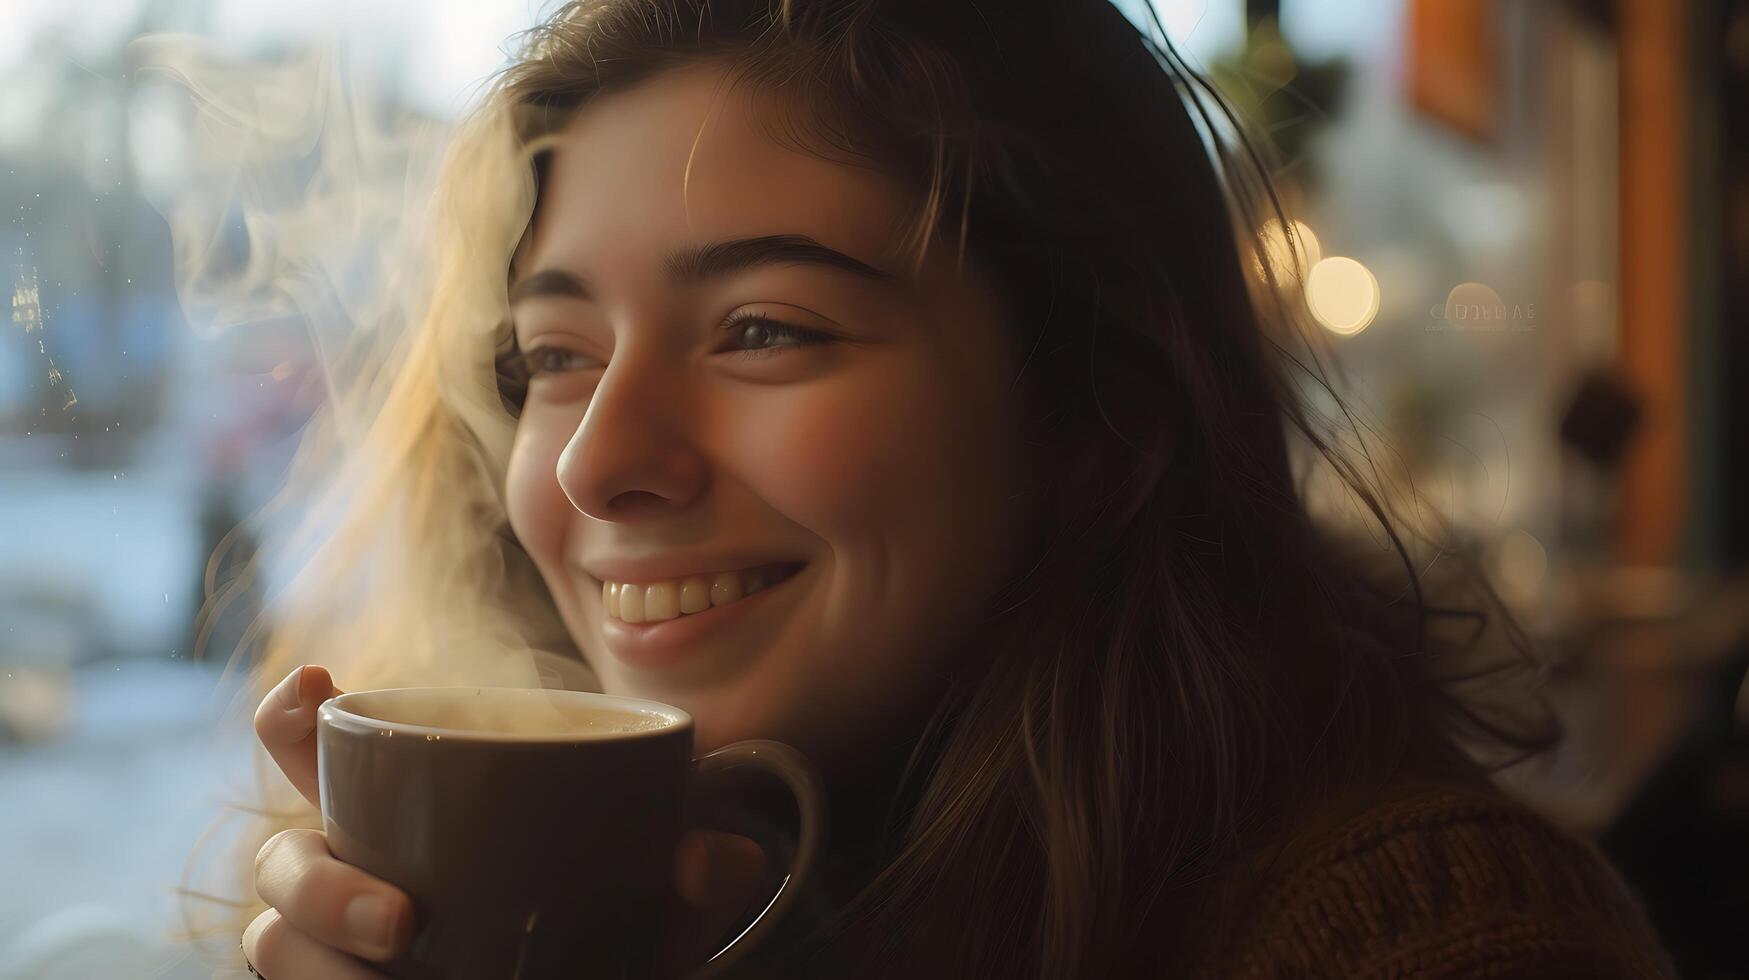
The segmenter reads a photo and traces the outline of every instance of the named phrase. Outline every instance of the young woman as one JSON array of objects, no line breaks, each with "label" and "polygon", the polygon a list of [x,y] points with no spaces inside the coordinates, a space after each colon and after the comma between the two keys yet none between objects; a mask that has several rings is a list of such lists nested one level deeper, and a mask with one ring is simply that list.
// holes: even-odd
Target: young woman
[{"label": "young woman", "polygon": [[[806,908],[737,975],[833,977],[1380,976],[1661,976],[1670,968],[1633,899],[1601,856],[1493,790],[1477,753],[1541,748],[1549,738],[1457,696],[1455,666],[1396,525],[1329,423],[1301,404],[1318,359],[1286,302],[1293,284],[1255,281],[1263,166],[1207,87],[1103,0],[596,0],[560,9],[495,86],[450,160],[431,300],[354,455],[365,462],[340,529],[307,578],[343,598],[278,622],[255,669],[264,690],[256,731],[290,784],[314,805],[314,705],[337,690],[323,660],[350,688],[503,679],[528,669],[531,648],[570,657],[602,691],[672,702],[696,718],[699,751],[749,736],[787,740],[823,767],[833,799],[833,855]],[[258,853],[242,951],[271,980],[366,977],[411,934],[405,894],[330,858],[309,807],[288,815]],[[764,860],[739,837],[692,835],[676,857],[678,888],[700,912],[684,942],[704,948],[738,917]],[[1312,519],[1303,487],[1335,473],[1394,557],[1395,576],[1370,575]]]}]

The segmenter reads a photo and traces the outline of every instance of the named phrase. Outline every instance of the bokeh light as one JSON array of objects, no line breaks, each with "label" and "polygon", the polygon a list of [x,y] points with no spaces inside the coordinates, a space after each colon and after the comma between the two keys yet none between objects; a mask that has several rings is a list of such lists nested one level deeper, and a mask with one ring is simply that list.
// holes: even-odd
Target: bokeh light
[{"label": "bokeh light", "polygon": [[1474,325],[1484,321],[1497,322],[1505,318],[1505,306],[1498,292],[1491,286],[1478,282],[1464,282],[1455,286],[1449,291],[1444,304],[1444,316],[1448,323],[1458,326],[1468,323]]},{"label": "bokeh light", "polygon": [[1306,281],[1306,298],[1309,309],[1322,326],[1334,333],[1346,336],[1357,334],[1366,329],[1377,315],[1382,293],[1374,274],[1358,261],[1344,256],[1335,256],[1321,260],[1314,265]]}]

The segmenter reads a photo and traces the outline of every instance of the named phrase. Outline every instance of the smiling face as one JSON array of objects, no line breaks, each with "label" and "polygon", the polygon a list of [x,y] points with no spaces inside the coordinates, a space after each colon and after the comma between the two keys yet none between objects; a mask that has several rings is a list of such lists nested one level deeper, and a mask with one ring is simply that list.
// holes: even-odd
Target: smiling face
[{"label": "smiling face", "polygon": [[561,134],[546,171],[532,231],[515,264],[512,298],[516,337],[532,374],[507,477],[510,525],[545,579],[563,619],[607,693],[664,700],[694,715],[699,752],[748,736],[789,740],[829,767],[914,717],[979,637],[988,597],[1016,571],[1029,524],[1022,428],[1012,383],[1019,365],[992,288],[972,271],[956,272],[953,250],[934,246],[917,276],[896,249],[914,199],[891,178],[778,145],[760,124],[761,97],[722,87],[722,69],[701,63],[590,101]]}]

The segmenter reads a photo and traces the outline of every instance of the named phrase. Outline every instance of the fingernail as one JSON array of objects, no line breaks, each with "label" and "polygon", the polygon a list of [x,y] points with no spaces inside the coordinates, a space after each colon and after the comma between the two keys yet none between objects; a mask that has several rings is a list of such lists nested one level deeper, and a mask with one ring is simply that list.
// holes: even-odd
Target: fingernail
[{"label": "fingernail", "polygon": [[302,707],[304,702],[304,697],[302,685],[302,679],[308,665],[299,667],[295,670],[290,680],[292,699],[292,711]]},{"label": "fingernail", "polygon": [[386,896],[371,894],[356,897],[349,902],[344,913],[344,928],[357,940],[387,952],[393,940],[393,904]]}]

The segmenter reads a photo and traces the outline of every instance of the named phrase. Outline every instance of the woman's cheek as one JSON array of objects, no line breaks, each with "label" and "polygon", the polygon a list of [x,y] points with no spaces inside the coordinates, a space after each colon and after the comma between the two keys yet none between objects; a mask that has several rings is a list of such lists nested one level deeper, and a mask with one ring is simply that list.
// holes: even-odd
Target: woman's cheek
[{"label": "woman's cheek", "polygon": [[506,472],[506,502],[511,528],[538,566],[557,561],[563,546],[563,536],[568,525],[568,502],[556,478],[557,461],[563,443],[544,437],[547,426],[538,420],[525,418],[517,430]]},{"label": "woman's cheek", "polygon": [[886,379],[875,377],[851,381],[826,380],[796,389],[781,398],[766,397],[754,410],[737,413],[737,430],[726,435],[743,475],[758,496],[781,515],[825,537],[889,525],[897,509],[932,483],[925,464],[933,456],[927,402],[910,396]]}]

